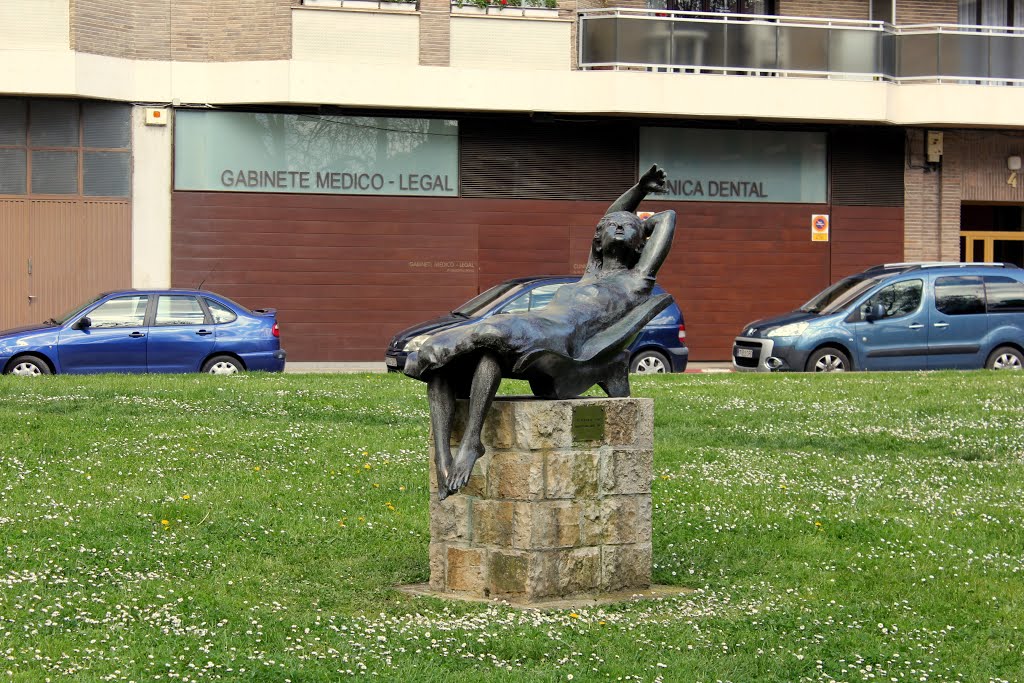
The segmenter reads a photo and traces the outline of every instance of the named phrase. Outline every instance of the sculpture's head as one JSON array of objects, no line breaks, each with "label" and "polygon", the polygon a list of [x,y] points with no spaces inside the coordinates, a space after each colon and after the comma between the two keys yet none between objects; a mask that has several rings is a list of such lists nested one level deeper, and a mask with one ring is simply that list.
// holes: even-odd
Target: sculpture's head
[{"label": "sculpture's head", "polygon": [[616,212],[605,215],[599,222],[595,231],[593,250],[602,260],[613,258],[626,267],[631,268],[636,265],[643,250],[646,241],[643,221],[636,215],[630,212]]}]

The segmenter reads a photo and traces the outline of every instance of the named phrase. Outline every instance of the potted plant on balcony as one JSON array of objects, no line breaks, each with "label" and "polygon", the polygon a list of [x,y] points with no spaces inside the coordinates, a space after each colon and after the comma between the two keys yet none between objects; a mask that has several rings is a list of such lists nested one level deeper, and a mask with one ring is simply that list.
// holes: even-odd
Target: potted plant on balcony
[{"label": "potted plant on balcony", "polygon": [[557,0],[523,0],[523,15],[529,17],[557,17],[558,13]]}]

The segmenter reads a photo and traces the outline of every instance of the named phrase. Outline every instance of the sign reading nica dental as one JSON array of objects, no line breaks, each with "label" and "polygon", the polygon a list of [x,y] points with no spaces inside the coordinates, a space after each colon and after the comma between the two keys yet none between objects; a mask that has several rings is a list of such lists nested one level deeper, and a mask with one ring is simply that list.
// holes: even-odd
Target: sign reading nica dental
[{"label": "sign reading nica dental", "polygon": [[458,196],[458,126],[454,120],[333,116],[187,110],[175,112],[175,190],[284,193],[439,196]]},{"label": "sign reading nica dental", "polygon": [[644,127],[640,129],[639,159],[641,173],[655,163],[664,168],[668,178],[666,199],[689,201],[730,202],[821,203],[827,202],[827,143],[825,133]]}]

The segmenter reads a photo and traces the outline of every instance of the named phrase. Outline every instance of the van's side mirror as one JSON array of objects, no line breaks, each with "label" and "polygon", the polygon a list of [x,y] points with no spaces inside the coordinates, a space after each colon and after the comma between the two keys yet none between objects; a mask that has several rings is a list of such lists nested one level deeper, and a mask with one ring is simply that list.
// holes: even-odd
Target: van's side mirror
[{"label": "van's side mirror", "polygon": [[92,324],[91,320],[88,316],[84,316],[77,321],[72,325],[72,329],[79,330],[84,330],[89,328]]},{"label": "van's side mirror", "polygon": [[870,308],[865,314],[865,321],[871,322],[885,318],[885,307],[880,303],[876,303],[870,307]]}]

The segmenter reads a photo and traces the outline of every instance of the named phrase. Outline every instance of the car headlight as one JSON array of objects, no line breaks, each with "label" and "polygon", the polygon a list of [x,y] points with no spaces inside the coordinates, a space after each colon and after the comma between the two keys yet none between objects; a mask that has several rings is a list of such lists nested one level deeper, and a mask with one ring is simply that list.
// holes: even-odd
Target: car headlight
[{"label": "car headlight", "polygon": [[419,349],[423,344],[431,335],[427,334],[423,334],[413,338],[406,344],[404,349],[407,353],[411,353],[419,350]]},{"label": "car headlight", "polygon": [[798,322],[781,326],[769,331],[766,336],[769,337],[785,337],[798,336],[802,335],[809,325],[807,322]]}]

